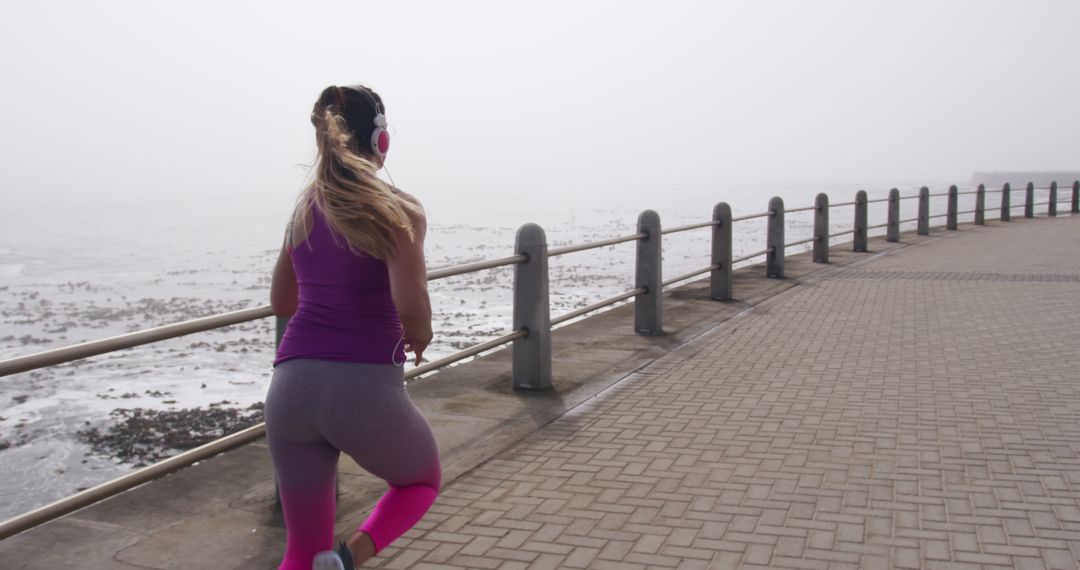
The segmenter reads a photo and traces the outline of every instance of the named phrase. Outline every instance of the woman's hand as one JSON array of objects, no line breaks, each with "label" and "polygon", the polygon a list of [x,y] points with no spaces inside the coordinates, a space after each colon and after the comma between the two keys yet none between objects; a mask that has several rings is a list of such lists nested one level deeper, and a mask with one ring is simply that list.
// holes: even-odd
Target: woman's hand
[{"label": "woman's hand", "polygon": [[422,355],[430,342],[430,338],[421,341],[415,340],[406,335],[404,341],[404,351],[408,353],[413,353],[415,357],[414,365],[418,367],[423,361]]}]

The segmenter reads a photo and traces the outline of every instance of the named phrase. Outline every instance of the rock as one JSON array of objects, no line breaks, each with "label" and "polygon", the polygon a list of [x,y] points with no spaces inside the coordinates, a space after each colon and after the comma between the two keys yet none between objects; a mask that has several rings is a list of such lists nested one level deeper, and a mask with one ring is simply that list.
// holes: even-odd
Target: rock
[{"label": "rock", "polygon": [[211,405],[210,409],[188,408],[178,410],[116,409],[110,415],[117,421],[104,432],[95,427],[77,433],[77,438],[90,446],[93,453],[109,456],[140,467],[159,461],[182,451],[194,448],[229,434],[245,429],[262,421],[263,416],[261,403],[246,408],[222,407],[223,402]]}]

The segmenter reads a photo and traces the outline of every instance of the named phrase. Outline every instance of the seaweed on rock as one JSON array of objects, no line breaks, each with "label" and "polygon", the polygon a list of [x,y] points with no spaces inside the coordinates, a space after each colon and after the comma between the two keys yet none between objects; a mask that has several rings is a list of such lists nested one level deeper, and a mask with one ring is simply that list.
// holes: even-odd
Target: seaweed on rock
[{"label": "seaweed on rock", "polygon": [[136,467],[141,467],[167,458],[179,452],[194,448],[261,422],[263,418],[263,403],[258,403],[246,408],[224,407],[220,404],[212,404],[208,409],[198,408],[188,408],[176,410],[156,410],[140,408],[122,408],[114,410],[111,414],[117,421],[103,432],[95,427],[77,432],[78,439],[89,445],[94,453],[110,456]]}]

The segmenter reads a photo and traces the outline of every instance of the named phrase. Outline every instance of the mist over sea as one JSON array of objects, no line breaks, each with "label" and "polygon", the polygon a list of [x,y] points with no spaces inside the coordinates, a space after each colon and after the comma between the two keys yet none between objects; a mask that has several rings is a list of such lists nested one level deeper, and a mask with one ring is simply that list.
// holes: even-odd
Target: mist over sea
[{"label": "mist over sea", "polygon": [[[56,207],[0,212],[0,358],[8,358],[194,318],[267,304],[271,271],[291,204],[287,201],[224,199],[212,202],[180,201],[148,210],[136,204],[99,209]],[[103,433],[127,416],[116,410],[228,410],[241,416],[257,413],[270,379],[274,345],[274,320],[263,319],[0,379],[0,519],[7,518],[131,471],[140,462],[95,451],[78,432],[93,429]],[[542,224],[551,248],[634,233],[638,213],[647,206],[658,211],[665,228],[709,220],[714,203],[728,200],[736,216],[765,211],[770,195],[784,196],[788,209],[812,205],[816,192],[828,192],[833,203],[851,201],[858,185],[823,185],[798,187],[658,192],[652,195],[488,200],[476,204],[417,195],[428,204],[429,230],[426,247],[429,268],[512,255],[515,232],[526,221]],[[425,357],[432,360],[510,331],[513,269],[507,267],[435,281],[430,284],[436,336]],[[551,314],[556,316],[633,288],[635,244],[628,243],[551,259]],[[666,278],[708,266],[710,231],[703,229],[664,236],[664,274]],[[734,256],[764,249],[765,221],[760,219],[735,224]],[[787,215],[787,241],[809,238],[814,224],[810,211]],[[831,232],[852,228],[852,207],[832,209]],[[885,204],[871,204],[870,225],[885,221]],[[902,219],[914,217],[916,200],[903,201]],[[886,196],[888,187],[866,187],[872,199]],[[932,200],[932,213],[944,212],[945,198]],[[974,196],[963,196],[959,209],[973,209]],[[987,197],[988,211],[998,205],[996,194]],[[437,373],[417,381],[440,381]],[[904,195],[915,193],[915,187],[904,186]]]}]

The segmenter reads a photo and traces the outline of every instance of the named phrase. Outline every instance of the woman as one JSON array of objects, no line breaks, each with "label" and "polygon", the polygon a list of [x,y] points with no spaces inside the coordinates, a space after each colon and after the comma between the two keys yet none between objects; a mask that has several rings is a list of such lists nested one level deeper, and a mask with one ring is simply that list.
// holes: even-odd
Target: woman
[{"label": "woman", "polygon": [[[406,352],[413,352],[417,366],[433,335],[423,245],[427,223],[419,201],[376,178],[389,145],[382,99],[364,86],[332,87],[323,90],[312,112],[319,154],[314,180],[300,197],[272,276],[271,303],[276,316],[291,317],[279,347],[265,408],[268,440],[276,471],[287,532],[283,570],[352,568],[369,559],[418,522],[438,495],[441,479],[438,451],[429,425],[404,390],[403,367]],[[334,550],[336,468],[340,452],[346,453],[363,468],[388,482],[389,489],[360,527]]]}]

